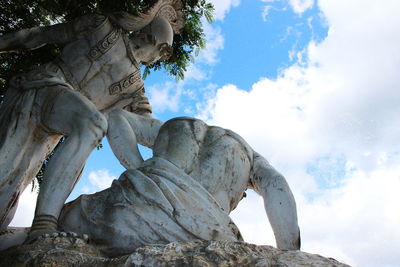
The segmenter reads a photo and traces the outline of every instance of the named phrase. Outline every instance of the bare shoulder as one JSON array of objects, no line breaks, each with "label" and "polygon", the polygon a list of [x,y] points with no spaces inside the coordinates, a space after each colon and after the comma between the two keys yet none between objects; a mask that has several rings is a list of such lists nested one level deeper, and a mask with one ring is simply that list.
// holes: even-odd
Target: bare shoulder
[{"label": "bare shoulder", "polygon": [[254,152],[250,145],[238,134],[235,132],[231,130],[216,126],[208,126],[207,138],[208,137],[209,138],[209,142],[216,142],[217,140],[221,140],[222,138],[226,138],[238,143],[239,144],[246,150],[247,154],[251,157],[251,161],[252,161]]},{"label": "bare shoulder", "polygon": [[99,14],[86,14],[88,15],[81,16],[76,18],[72,21],[74,25],[74,31],[77,33],[90,29],[93,30],[105,23],[110,23],[107,17],[107,16]]}]

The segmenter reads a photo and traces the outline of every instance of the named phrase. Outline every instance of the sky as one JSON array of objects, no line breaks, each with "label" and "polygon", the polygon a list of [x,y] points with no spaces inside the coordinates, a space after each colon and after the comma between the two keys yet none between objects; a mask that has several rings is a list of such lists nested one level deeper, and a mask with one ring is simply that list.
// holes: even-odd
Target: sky
[{"label": "sky", "polygon": [[[146,90],[152,104],[155,118],[165,121],[176,116],[193,116],[204,120],[209,124],[231,129],[239,134],[285,176],[296,198],[303,251],[334,258],[354,266],[400,266],[400,214],[397,207],[400,202],[400,89],[400,15],[400,1],[393,0],[214,0],[216,22],[204,25],[208,45],[188,69],[184,80],[179,82],[162,71],[153,73],[145,80]],[[93,152],[87,163],[81,179],[68,200],[72,200],[83,193],[92,193],[108,187],[124,170],[112,153],[106,140],[102,140],[104,148]],[[246,197],[231,215],[247,242],[275,246],[274,238],[264,210],[262,198],[249,190]],[[16,226],[29,226],[32,220],[36,195],[29,187],[21,197],[19,208],[12,224]],[[150,157],[151,151],[143,149],[144,157]]]}]

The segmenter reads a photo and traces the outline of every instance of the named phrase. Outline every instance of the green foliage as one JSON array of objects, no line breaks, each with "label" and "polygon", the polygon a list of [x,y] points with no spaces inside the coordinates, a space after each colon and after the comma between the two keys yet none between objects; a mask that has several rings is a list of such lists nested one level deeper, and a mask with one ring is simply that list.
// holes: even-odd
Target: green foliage
[{"label": "green foliage", "polygon": [[202,28],[201,18],[204,16],[209,23],[213,23],[213,18],[212,13],[214,9],[212,5],[204,0],[183,0],[184,6],[183,10],[186,20],[182,33],[174,37],[174,54],[167,62],[158,62],[150,66],[145,69],[145,75],[149,74],[151,69],[158,69],[163,68],[171,74],[179,79],[184,79],[184,72],[190,61],[193,62],[193,51],[195,53],[201,49],[205,48],[205,43],[204,34]]},{"label": "green foliage", "polygon": [[[0,9],[0,34],[10,33],[25,28],[30,28],[36,26],[48,25],[61,22],[69,21],[81,15],[93,13],[105,14],[118,11],[124,11],[135,14],[146,9],[156,2],[155,0],[52,0],[1,0]],[[145,76],[149,74],[151,70],[165,69],[169,73],[179,79],[184,79],[184,72],[189,64],[193,59],[192,54],[205,46],[204,34],[202,28],[201,17],[205,17],[207,21],[212,22],[212,16],[213,6],[204,0],[182,0],[185,19],[185,25],[181,34],[175,36],[173,47],[174,49],[174,54],[167,62],[159,62],[146,68],[145,72]],[[4,53],[0,54],[0,100],[6,89],[7,82],[14,74],[26,71],[35,64],[41,64],[52,60],[60,51],[63,48],[55,45],[47,45],[43,47],[32,51],[20,51],[16,53]]]}]

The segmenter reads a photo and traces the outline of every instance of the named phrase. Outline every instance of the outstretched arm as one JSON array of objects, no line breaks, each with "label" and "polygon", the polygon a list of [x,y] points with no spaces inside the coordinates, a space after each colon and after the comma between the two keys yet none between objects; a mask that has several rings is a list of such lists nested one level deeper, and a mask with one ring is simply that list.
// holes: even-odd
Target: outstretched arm
[{"label": "outstretched arm", "polygon": [[143,161],[137,146],[139,144],[152,148],[159,131],[159,130],[163,123],[149,116],[140,115],[120,109],[112,110],[108,115],[108,125],[107,138],[114,153],[122,165],[127,169],[134,169],[140,166]]},{"label": "outstretched arm", "polygon": [[105,16],[97,15],[87,15],[78,18],[68,23],[55,24],[50,26],[36,27],[27,29],[23,29],[16,32],[10,33],[0,36],[0,53],[21,50],[33,50],[50,43],[59,44],[67,43],[75,39],[79,35],[86,32],[93,27],[99,24],[99,22],[104,21]]},{"label": "outstretched arm", "polygon": [[265,209],[275,235],[276,242],[279,249],[297,250],[300,249],[300,233],[297,218],[296,203],[291,191],[284,177],[271,166],[265,158],[255,152],[254,154],[253,177],[251,177],[251,184],[253,185],[253,189],[263,197]]}]

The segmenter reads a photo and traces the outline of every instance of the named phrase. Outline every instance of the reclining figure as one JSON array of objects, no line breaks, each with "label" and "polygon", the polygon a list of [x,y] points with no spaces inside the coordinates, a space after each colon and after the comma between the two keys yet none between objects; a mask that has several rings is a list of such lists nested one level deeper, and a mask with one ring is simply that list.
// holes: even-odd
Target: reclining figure
[{"label": "reclining figure", "polygon": [[[121,110],[114,110],[109,115],[107,137],[114,153],[127,170],[109,188],[94,194],[81,196],[63,207],[59,222],[59,230],[87,234],[93,243],[99,244],[103,251],[111,256],[128,253],[143,245],[158,244],[166,244],[170,242],[186,242],[198,239],[209,240],[227,240],[238,241],[243,240],[238,229],[229,217],[229,213],[237,206],[247,188],[253,189],[263,197],[267,214],[275,235],[277,248],[293,250],[300,249],[300,237],[295,200],[284,177],[280,174],[260,155],[251,148],[240,136],[229,130],[209,125],[198,119],[183,117],[175,118],[164,123],[148,116],[144,116]],[[144,162],[137,148],[138,143],[153,149],[153,157]]]}]

